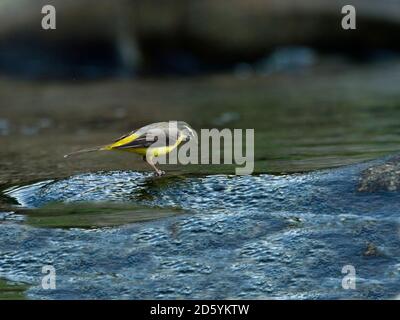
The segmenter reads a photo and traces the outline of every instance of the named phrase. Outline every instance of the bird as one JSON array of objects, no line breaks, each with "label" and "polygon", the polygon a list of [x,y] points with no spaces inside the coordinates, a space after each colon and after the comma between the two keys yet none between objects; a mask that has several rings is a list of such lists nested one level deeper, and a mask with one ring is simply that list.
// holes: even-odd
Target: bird
[{"label": "bird", "polygon": [[153,162],[154,158],[168,154],[181,144],[193,140],[197,141],[197,134],[185,121],[170,121],[168,122],[161,122],[153,123],[132,131],[122,136],[109,144],[92,148],[80,150],[64,155],[64,158],[79,154],[100,151],[123,151],[130,152],[141,155],[144,161],[148,163],[154,170],[157,176],[165,175],[165,172],[157,168]]}]

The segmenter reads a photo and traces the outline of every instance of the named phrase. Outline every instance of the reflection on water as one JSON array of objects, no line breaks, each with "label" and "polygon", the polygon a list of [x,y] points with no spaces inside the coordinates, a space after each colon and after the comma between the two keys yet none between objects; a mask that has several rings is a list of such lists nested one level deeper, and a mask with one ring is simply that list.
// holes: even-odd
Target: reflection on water
[{"label": "reflection on water", "polygon": [[[391,298],[399,293],[400,279],[399,195],[395,193],[360,193],[356,191],[360,171],[371,163],[365,163],[338,169],[282,176],[260,175],[243,177],[222,175],[153,178],[146,174],[122,171],[78,175],[67,179],[45,182],[8,191],[9,195],[28,207],[40,207],[55,201],[67,202],[96,201],[126,202],[149,207],[176,207],[185,210],[186,214],[148,222],[117,227],[88,230],[72,228],[68,230],[30,227],[25,224],[5,223],[0,225],[2,236],[0,247],[0,275],[14,280],[31,282],[33,286],[28,291],[28,296],[38,298],[210,298]],[[57,291],[48,292],[39,287],[40,267],[44,264],[54,264],[58,277]],[[342,267],[349,264],[354,265],[357,273],[357,290],[345,290],[341,289]]]}]

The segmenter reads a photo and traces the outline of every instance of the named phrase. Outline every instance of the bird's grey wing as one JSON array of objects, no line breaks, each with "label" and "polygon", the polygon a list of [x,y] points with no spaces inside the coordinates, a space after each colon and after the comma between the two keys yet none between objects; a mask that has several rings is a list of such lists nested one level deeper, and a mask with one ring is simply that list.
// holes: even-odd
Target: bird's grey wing
[{"label": "bird's grey wing", "polygon": [[154,143],[158,142],[157,147],[167,146],[174,145],[178,138],[178,132],[173,130],[169,130],[169,128],[158,128],[156,129],[152,129],[144,133],[140,136],[134,140],[130,142],[120,146],[116,147],[117,149],[138,148],[146,148],[151,147]]},{"label": "bird's grey wing", "polygon": [[116,149],[120,149],[137,148],[148,148],[158,140],[158,138],[157,136],[149,135],[143,134],[145,135],[140,136],[134,140],[125,144],[116,147]]}]

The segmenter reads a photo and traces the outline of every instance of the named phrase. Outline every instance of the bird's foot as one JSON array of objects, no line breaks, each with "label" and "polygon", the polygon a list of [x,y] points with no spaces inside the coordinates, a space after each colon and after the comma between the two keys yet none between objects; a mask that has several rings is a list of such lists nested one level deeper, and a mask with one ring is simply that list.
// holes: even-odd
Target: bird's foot
[{"label": "bird's foot", "polygon": [[165,172],[161,170],[157,170],[159,171],[156,171],[156,176],[161,176],[165,174]]}]

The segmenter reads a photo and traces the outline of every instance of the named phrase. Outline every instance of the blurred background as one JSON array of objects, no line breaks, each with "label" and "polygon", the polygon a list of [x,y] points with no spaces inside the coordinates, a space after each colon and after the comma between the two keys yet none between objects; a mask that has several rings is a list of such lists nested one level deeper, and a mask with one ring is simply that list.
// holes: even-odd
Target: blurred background
[{"label": "blurred background", "polygon": [[[306,171],[337,166],[373,158],[397,151],[400,146],[398,120],[400,105],[400,45],[397,39],[400,31],[400,3],[396,0],[353,0],[357,15],[357,30],[341,29],[342,9],[349,1],[333,0],[205,0],[201,1],[181,0],[72,0],[0,0],[0,184],[4,185],[93,170],[130,169],[145,169],[141,160],[125,154],[93,154],[67,161],[61,156],[79,148],[106,143],[135,128],[154,121],[185,120],[196,128],[256,128],[256,172],[282,173]],[[56,9],[56,30],[41,29],[42,7],[51,3]],[[211,173],[232,172],[230,167],[178,167],[169,169],[179,174],[185,172]]]}]

